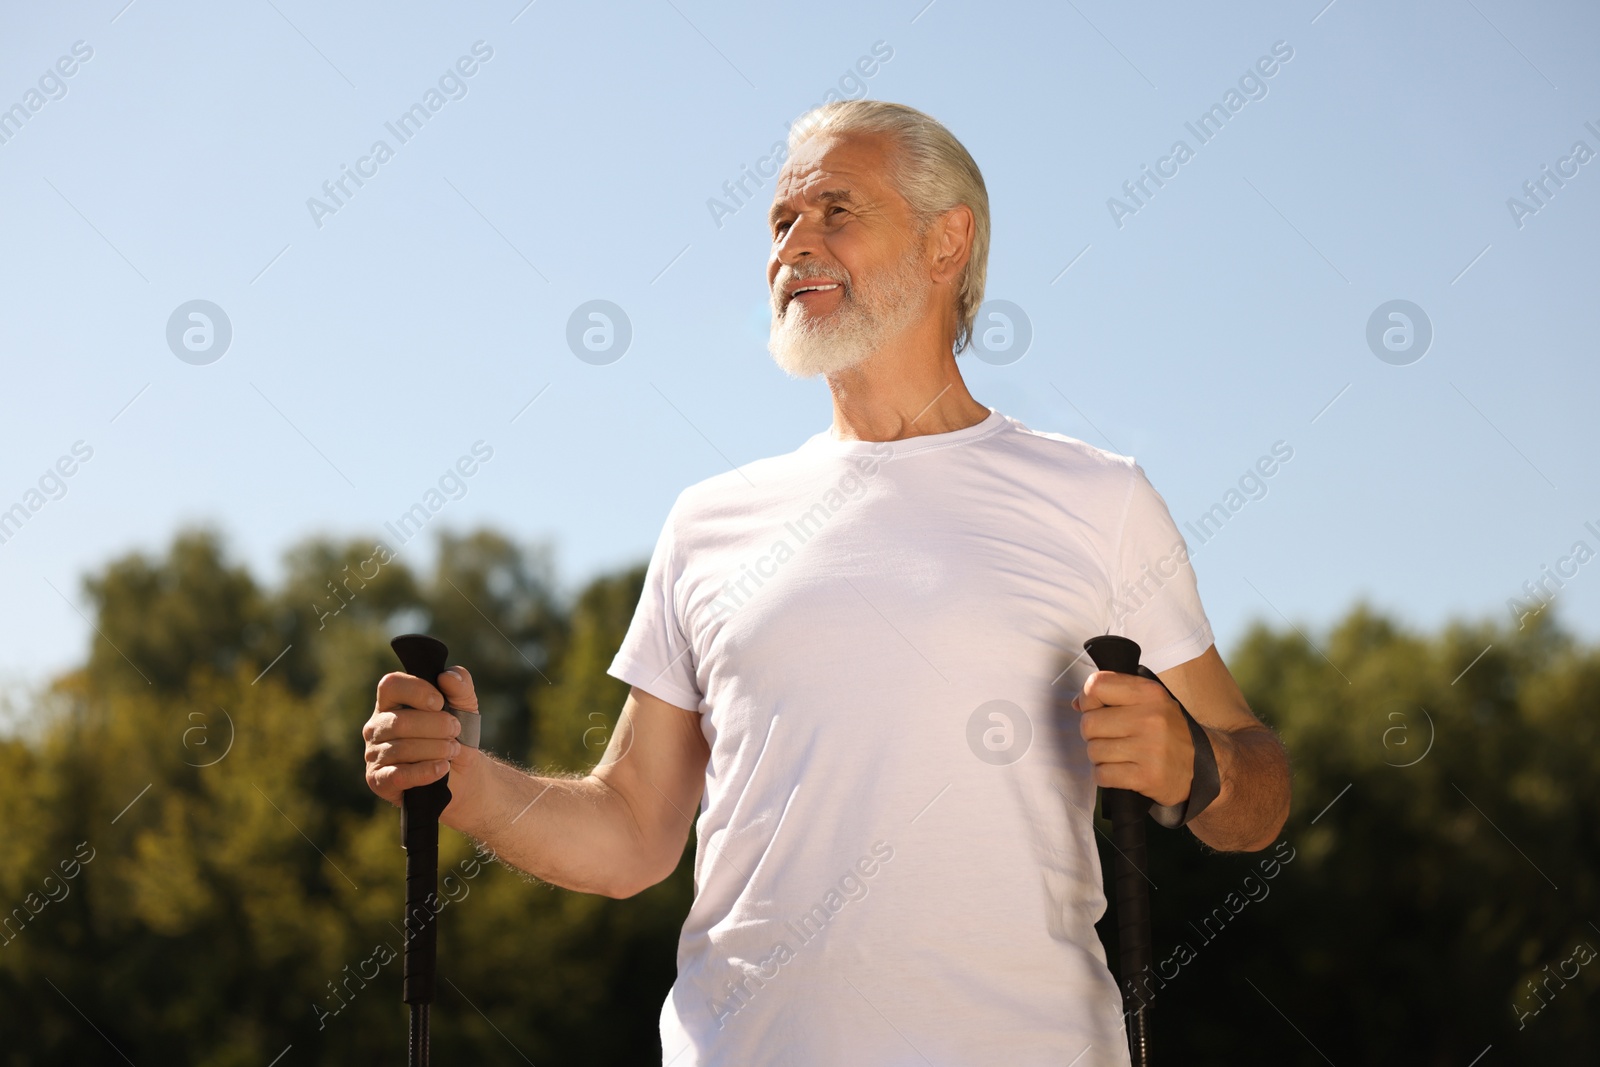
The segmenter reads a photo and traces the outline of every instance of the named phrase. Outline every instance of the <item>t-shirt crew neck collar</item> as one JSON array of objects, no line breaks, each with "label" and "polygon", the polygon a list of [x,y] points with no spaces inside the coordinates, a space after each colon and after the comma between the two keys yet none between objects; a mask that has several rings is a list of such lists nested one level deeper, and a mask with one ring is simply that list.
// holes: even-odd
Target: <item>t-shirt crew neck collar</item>
[{"label": "t-shirt crew neck collar", "polygon": [[948,432],[918,435],[891,441],[843,440],[834,437],[832,425],[808,439],[802,447],[837,455],[883,454],[886,447],[891,455],[903,455],[924,450],[969,442],[995,432],[1005,423],[1006,417],[993,407],[989,407],[989,415],[975,424]]}]

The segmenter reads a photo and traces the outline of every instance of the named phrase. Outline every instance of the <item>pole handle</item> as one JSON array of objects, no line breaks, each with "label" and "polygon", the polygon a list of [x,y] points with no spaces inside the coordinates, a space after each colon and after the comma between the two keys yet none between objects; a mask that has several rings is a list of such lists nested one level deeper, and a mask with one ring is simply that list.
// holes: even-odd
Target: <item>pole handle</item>
[{"label": "pole handle", "polygon": [[[406,854],[406,876],[402,1001],[413,1006],[430,1004],[434,999],[437,951],[437,922],[438,818],[451,800],[447,772],[434,782],[405,790],[402,797],[401,835]],[[442,641],[424,634],[405,634],[390,641],[406,672],[433,684],[446,667],[448,648]]]}]

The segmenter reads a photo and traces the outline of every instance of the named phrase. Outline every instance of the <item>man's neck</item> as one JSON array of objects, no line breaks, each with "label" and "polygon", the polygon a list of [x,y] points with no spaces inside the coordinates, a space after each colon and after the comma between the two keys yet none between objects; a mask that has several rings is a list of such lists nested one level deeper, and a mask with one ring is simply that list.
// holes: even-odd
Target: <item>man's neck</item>
[{"label": "man's neck", "polygon": [[[904,343],[880,351],[853,369],[827,378],[833,401],[832,437],[843,440],[885,441],[956,431],[976,424],[989,416],[990,409],[973,398],[964,384],[947,338],[940,349],[938,339],[920,339],[927,348]],[[936,358],[929,358],[928,351],[939,353]]]}]

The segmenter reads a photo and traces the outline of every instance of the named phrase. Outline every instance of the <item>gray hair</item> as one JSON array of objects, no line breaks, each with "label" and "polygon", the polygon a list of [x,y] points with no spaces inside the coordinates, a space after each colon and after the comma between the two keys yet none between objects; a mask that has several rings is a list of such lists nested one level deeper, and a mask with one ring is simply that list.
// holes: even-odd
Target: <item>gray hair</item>
[{"label": "gray hair", "polygon": [[787,145],[790,154],[810,137],[823,133],[879,133],[888,134],[895,148],[887,164],[889,180],[908,203],[922,235],[935,217],[962,203],[972,211],[974,223],[971,250],[957,290],[957,331],[952,351],[958,354],[968,346],[985,289],[990,232],[990,211],[985,184],[974,158],[943,124],[923,112],[902,104],[871,99],[834,101],[806,112],[790,126]]}]

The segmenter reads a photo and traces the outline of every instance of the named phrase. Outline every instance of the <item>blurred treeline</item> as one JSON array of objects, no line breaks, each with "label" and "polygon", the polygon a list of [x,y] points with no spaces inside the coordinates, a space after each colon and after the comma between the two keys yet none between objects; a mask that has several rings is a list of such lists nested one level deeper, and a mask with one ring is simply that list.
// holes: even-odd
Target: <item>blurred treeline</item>
[{"label": "blurred treeline", "polygon": [[[604,673],[639,598],[644,565],[593,582],[569,603],[557,594],[548,552],[488,531],[440,536],[436,572],[425,578],[366,542],[307,541],[289,553],[281,587],[266,588],[228,557],[220,536],[205,528],[179,533],[163,559],[131,554],[85,580],[96,631],[86,663],[19,710],[0,758],[0,1064],[349,1065],[405,1062],[405,1011],[398,998],[402,870],[397,811],[366,790],[359,737],[379,676],[398,667],[387,639],[412,629],[438,634],[474,673],[485,711],[485,747],[538,771],[585,772],[601,754],[627,688]],[[1150,828],[1157,960],[1168,977],[1152,1002],[1158,1056],[1170,1064],[1469,1064],[1544,1063],[1594,1062],[1600,1035],[1600,960],[1578,961],[1600,947],[1600,649],[1579,646],[1545,613],[1524,627],[1462,622],[1435,636],[1410,634],[1360,605],[1323,636],[1256,627],[1228,659],[1252,706],[1289,744],[1295,775],[1294,811],[1276,849],[1245,855],[1210,854],[1187,833]],[[471,842],[441,830],[441,873],[456,872],[440,922],[440,997],[432,1017],[438,1064],[659,1064],[656,1018],[675,971],[676,938],[690,899],[691,850],[668,881],[623,902],[552,889],[493,863],[473,864]],[[1102,924],[1109,960],[1117,953],[1110,921]]]}]

